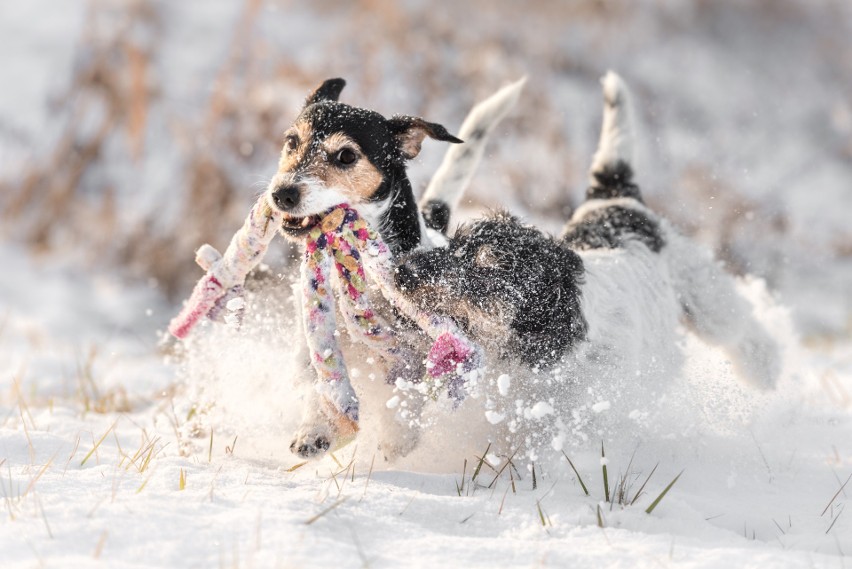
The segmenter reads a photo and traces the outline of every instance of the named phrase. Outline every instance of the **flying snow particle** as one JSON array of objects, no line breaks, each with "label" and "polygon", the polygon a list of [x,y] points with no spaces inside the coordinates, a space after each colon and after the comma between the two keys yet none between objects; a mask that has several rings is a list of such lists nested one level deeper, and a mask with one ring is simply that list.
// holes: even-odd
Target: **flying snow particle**
[{"label": "flying snow particle", "polygon": [[507,396],[511,383],[511,379],[509,375],[505,374],[502,374],[498,377],[497,382],[498,390],[501,396]]},{"label": "flying snow particle", "polygon": [[548,403],[544,401],[538,401],[530,410],[530,416],[536,419],[540,419],[547,415],[552,414],[554,410],[552,406]]},{"label": "flying snow particle", "polygon": [[601,401],[596,403],[591,406],[592,411],[596,413],[600,413],[610,409],[611,405],[610,401]]},{"label": "flying snow particle", "polygon": [[485,411],[485,416],[489,423],[493,425],[499,424],[501,422],[505,419],[505,415],[501,413],[489,410]]}]

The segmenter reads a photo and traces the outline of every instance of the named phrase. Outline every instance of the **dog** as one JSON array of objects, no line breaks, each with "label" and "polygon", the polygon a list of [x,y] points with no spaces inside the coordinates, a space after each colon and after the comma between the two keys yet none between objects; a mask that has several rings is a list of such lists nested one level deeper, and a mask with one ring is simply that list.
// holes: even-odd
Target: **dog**
[{"label": "dog", "polygon": [[[472,110],[459,133],[468,140],[465,144],[441,125],[417,117],[397,115],[388,119],[374,111],[349,105],[338,100],[346,81],[336,77],[325,81],[309,95],[298,117],[286,132],[278,169],[267,187],[266,196],[268,203],[283,214],[282,233],[290,240],[300,242],[320,220],[320,214],[341,203],[348,203],[377,230],[395,256],[445,243],[443,237],[451,215],[480,160],[489,135],[514,104],[523,85],[522,80],[504,88]],[[302,363],[301,383],[308,386],[304,418],[290,446],[292,452],[303,458],[318,458],[335,446],[342,437],[353,434],[353,429],[322,396],[309,362],[304,337],[299,344]],[[376,391],[374,410],[384,410],[382,431],[388,435],[382,446],[387,458],[407,453],[416,441],[417,435],[394,420],[396,413],[384,407],[392,385],[374,378],[382,376],[375,363],[353,347],[344,334],[342,340],[347,361],[371,370],[360,380],[352,373],[358,398],[369,397]],[[458,145],[461,150],[447,154],[438,176],[428,188],[419,207],[406,172],[406,162],[416,157],[426,137]],[[411,332],[405,340],[426,354],[423,336]],[[378,307],[388,323],[396,321],[390,306],[380,302]]]},{"label": "dog", "polygon": [[[723,270],[704,249],[678,233],[671,224],[645,205],[633,171],[633,131],[627,86],[612,71],[602,79],[605,106],[600,143],[592,162],[586,200],[574,213],[559,238],[549,236],[502,211],[459,228],[445,247],[415,252],[399,260],[395,281],[401,292],[422,307],[453,318],[485,350],[491,366],[507,370],[520,365],[537,384],[543,382],[550,387],[536,393],[547,412],[558,402],[570,404],[573,392],[619,383],[611,395],[629,405],[631,389],[652,389],[652,378],[670,376],[678,370],[683,357],[678,348],[678,325],[682,321],[703,340],[723,348],[741,380],[759,389],[773,388],[780,372],[778,345],[755,318],[750,303],[737,292],[734,278]],[[511,408],[501,413],[491,412],[498,419],[513,412]],[[528,407],[525,415],[539,416]],[[638,376],[642,382],[623,381]]]}]

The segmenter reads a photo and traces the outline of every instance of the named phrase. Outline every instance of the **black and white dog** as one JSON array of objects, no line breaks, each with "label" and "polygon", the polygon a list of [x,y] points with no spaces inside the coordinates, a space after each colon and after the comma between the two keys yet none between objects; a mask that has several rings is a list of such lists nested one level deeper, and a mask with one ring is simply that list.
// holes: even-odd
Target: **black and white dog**
[{"label": "black and white dog", "polygon": [[[605,105],[601,140],[590,171],[591,182],[586,201],[576,211],[557,240],[503,212],[459,228],[447,246],[409,254],[398,264],[397,285],[412,301],[455,319],[485,349],[493,368],[509,369],[516,365],[536,373],[557,370],[546,382],[550,387],[538,395],[541,407],[524,411],[528,415],[548,414],[559,401],[569,401],[576,377],[594,383],[620,382],[623,399],[629,398],[630,388],[649,389],[651,377],[669,375],[681,366],[677,329],[682,321],[703,340],[723,348],[742,381],[761,389],[774,387],[780,372],[778,345],[755,318],[751,304],[737,291],[734,278],[723,270],[704,249],[683,236],[644,204],[633,174],[632,130],[627,88],[617,75],[610,73],[602,79]],[[491,413],[497,423],[505,415],[524,414],[520,408]],[[624,378],[641,377],[641,381],[625,382]]]},{"label": "black and white dog", "polygon": [[[329,208],[346,202],[377,229],[395,256],[444,243],[443,233],[448,223],[452,208],[457,204],[482,155],[488,136],[517,100],[523,81],[505,87],[475,107],[462,125],[460,133],[466,142],[447,154],[439,172],[428,187],[419,208],[406,172],[406,162],[417,156],[426,137],[457,144],[463,142],[440,125],[412,116],[395,116],[389,119],[371,110],[356,107],[337,101],[346,81],[342,79],[328,79],[308,97],[304,107],[292,126],[285,134],[278,170],[268,185],[267,198],[270,205],[283,213],[282,233],[291,240],[300,241],[320,220],[319,216]],[[370,373],[353,374],[353,386],[359,399],[376,399],[360,406],[384,414],[381,421],[387,424],[383,449],[387,456],[403,454],[413,446],[417,435],[394,421],[394,412],[384,406],[393,387],[385,383],[383,372],[375,369],[377,364],[351,345],[343,335],[344,353],[350,368],[366,370]],[[289,448],[301,457],[317,457],[334,447],[347,425],[333,408],[324,402],[316,389],[310,389],[302,424]],[[310,386],[317,382],[306,358],[301,380]],[[408,340],[425,354],[428,345],[418,346],[424,339],[414,333]],[[394,320],[390,305],[379,306],[389,322]]]}]

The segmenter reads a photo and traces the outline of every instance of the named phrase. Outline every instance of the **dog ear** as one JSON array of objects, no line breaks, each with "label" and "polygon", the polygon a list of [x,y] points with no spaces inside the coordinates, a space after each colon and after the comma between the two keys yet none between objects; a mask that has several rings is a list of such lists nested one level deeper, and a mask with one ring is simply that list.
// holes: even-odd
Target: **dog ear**
[{"label": "dog ear", "polygon": [[463,141],[452,135],[440,124],[428,122],[420,118],[416,117],[396,115],[389,120],[392,132],[397,141],[401,153],[407,159],[412,159],[419,154],[423,139],[427,136],[437,140],[454,143],[463,143]]},{"label": "dog ear", "polygon": [[310,95],[306,98],[305,107],[322,101],[337,101],[343,88],[346,84],[345,80],[341,78],[332,78],[325,81]]}]

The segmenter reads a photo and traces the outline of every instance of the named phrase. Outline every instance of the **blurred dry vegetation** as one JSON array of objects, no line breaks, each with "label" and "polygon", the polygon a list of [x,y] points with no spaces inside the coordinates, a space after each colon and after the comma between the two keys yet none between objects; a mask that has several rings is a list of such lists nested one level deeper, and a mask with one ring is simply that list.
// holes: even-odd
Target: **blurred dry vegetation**
[{"label": "blurred dry vegetation", "polygon": [[[794,167],[798,176],[809,176],[801,164],[780,163],[764,168],[751,162],[773,157],[772,142],[782,136],[819,138],[830,166],[852,176],[852,128],[849,124],[852,58],[835,55],[850,52],[850,10],[840,1],[757,0],[746,4],[708,0],[685,3],[656,1],[544,0],[529,3],[485,0],[440,4],[419,1],[357,0],[344,4],[328,0],[306,3],[249,0],[226,7],[218,4],[90,0],[64,90],[48,95],[53,125],[23,167],[0,172],[0,217],[5,238],[15,235],[38,252],[79,252],[89,261],[125,267],[132,275],[154,278],[173,299],[184,294],[199,273],[191,265],[192,251],[205,241],[223,247],[276,166],[281,134],[295,116],[306,93],[325,77],[343,75],[349,83],[342,99],[385,113],[419,114],[455,129],[472,104],[521,74],[531,77],[523,100],[499,133],[469,195],[471,207],[505,205],[555,230],[581,198],[587,164],[596,144],[600,113],[597,78],[608,68],[618,69],[633,87],[646,148],[642,182],[649,200],[687,231],[712,245],[735,271],[756,271],[783,289],[797,238],[788,201],[778,198]],[[792,118],[787,106],[774,102],[764,109],[767,93],[783,84],[783,73],[820,61],[801,82],[818,75],[820,99]],[[821,261],[850,265],[852,232],[839,230],[819,242]],[[416,189],[422,188],[444,151],[435,143],[411,169]],[[200,15],[215,23],[186,37],[187,23]],[[713,72],[731,67],[727,58],[743,67],[736,75],[713,78]],[[811,99],[811,91],[792,85],[789,94]],[[803,252],[801,269],[813,261]],[[841,291],[848,312],[852,301]],[[176,96],[172,84],[184,85]],[[850,186],[849,176],[836,183]]]}]

